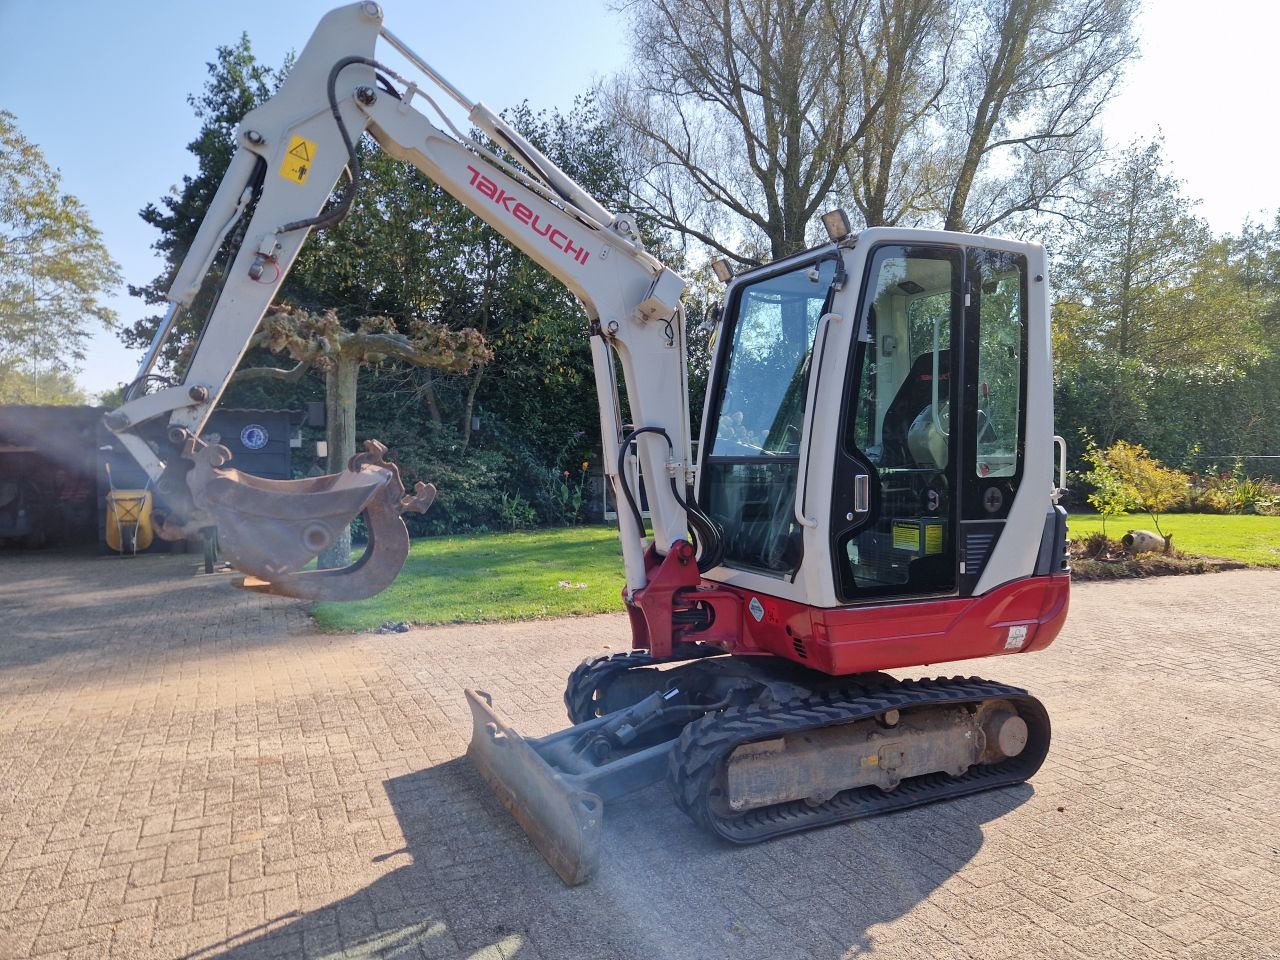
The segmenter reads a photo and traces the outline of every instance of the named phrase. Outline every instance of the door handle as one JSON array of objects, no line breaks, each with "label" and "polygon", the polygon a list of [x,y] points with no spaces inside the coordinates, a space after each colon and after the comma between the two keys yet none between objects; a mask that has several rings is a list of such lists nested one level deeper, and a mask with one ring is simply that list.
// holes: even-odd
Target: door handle
[{"label": "door handle", "polygon": [[870,476],[866,474],[859,474],[854,476],[854,513],[868,513],[870,508]]}]

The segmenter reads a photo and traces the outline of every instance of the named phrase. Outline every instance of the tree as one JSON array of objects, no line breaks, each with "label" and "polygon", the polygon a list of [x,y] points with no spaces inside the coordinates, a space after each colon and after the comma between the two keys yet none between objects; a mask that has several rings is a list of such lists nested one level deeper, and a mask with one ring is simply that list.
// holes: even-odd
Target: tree
[{"label": "tree", "polygon": [[1259,355],[1259,335],[1231,260],[1231,243],[1214,239],[1206,223],[1194,214],[1194,203],[1183,195],[1181,182],[1166,171],[1161,140],[1130,144],[1092,191],[1080,220],[1058,256],[1055,348],[1063,365],[1069,368],[1089,355],[1136,361],[1157,368],[1208,366],[1230,369],[1248,364]]},{"label": "tree", "polygon": [[67,371],[55,369],[31,372],[15,367],[0,365],[0,403],[10,404],[57,405],[77,405],[86,403],[88,399],[84,391],[79,388],[73,375]]},{"label": "tree", "polygon": [[956,30],[947,59],[955,56],[955,69],[938,101],[942,125],[950,137],[944,229],[985,232],[1016,213],[1049,209],[1073,198],[1072,190],[1101,157],[1101,141],[1094,124],[1122,77],[1123,67],[1138,51],[1130,26],[1137,7],[1135,0],[970,0],[952,8]]},{"label": "tree", "polygon": [[[343,223],[311,235],[281,288],[278,301],[315,315],[330,311],[346,332],[357,332],[362,317],[389,317],[399,334],[413,337],[415,325],[428,324],[434,329],[477,332],[493,351],[494,362],[461,369],[389,361],[359,369],[360,433],[386,441],[406,476],[437,482],[441,493],[427,517],[409,519],[416,532],[482,528],[495,522],[502,492],[521,492],[546,521],[561,515],[550,478],[593,457],[600,426],[593,395],[588,328],[578,304],[568,290],[412,165],[383,154],[369,137],[359,141],[363,171],[357,198]],[[232,133],[241,114],[270,94],[282,71],[263,71],[244,38],[235,48],[220,48],[202,93],[190,99],[202,121],[202,134],[189,146],[199,160],[199,176],[185,180],[181,196],[168,198],[142,212],[164,235],[157,245],[170,258],[169,268],[143,295],[159,300],[190,242],[231,155]],[[587,97],[567,111],[534,112],[524,104],[506,112],[507,119],[596,197],[621,212],[630,193],[615,131]],[[315,378],[254,378],[233,383],[222,401],[296,406],[316,393]],[[194,340],[194,325],[170,340],[164,363],[178,365]],[[225,254],[189,315],[205,317]],[[131,331],[135,342],[151,339],[158,316]],[[263,350],[254,350],[242,366],[263,364]]]},{"label": "tree", "polygon": [[[297,380],[314,368],[325,374],[328,457],[331,473],[343,469],[356,451],[356,424],[358,373],[362,366],[395,362],[421,367],[462,372],[490,360],[492,353],[476,330],[451,331],[419,320],[410,325],[412,335],[401,334],[391,318],[376,316],[360,318],[353,329],[345,328],[333,309],[317,314],[281,307],[264,318],[250,346],[288,355],[296,362],[292,368],[256,367],[241,370],[235,375],[238,380],[264,379]],[[350,563],[350,528],[319,558],[321,567],[341,567]]]},{"label": "tree", "polygon": [[112,327],[116,315],[102,302],[120,282],[119,268],[111,258],[81,201],[61,191],[61,175],[49,165],[40,149],[23,136],[12,113],[0,110],[0,402],[76,402],[80,398],[72,382],[95,323]]},{"label": "tree", "polygon": [[[568,289],[411,164],[393,160],[367,141],[362,188],[350,214],[339,227],[317,234],[304,248],[283,293],[294,302],[310,306],[333,305],[344,320],[368,311],[390,316],[401,323],[416,316],[449,329],[475,328],[493,350],[493,362],[461,372],[430,367],[382,367],[380,376],[362,381],[362,423],[377,424],[377,436],[394,438],[402,463],[421,464],[428,479],[465,462],[511,494],[521,492],[547,522],[561,515],[553,494],[564,470],[592,457],[599,433],[587,327],[581,308]],[[628,188],[614,130],[587,96],[565,111],[534,112],[524,103],[504,112],[508,121],[605,205],[624,212]],[[460,506],[443,483],[430,522]],[[500,457],[501,467],[471,462],[477,444]],[[500,491],[477,493],[473,503],[498,504]],[[476,516],[478,511],[458,509],[457,515]],[[412,433],[432,435],[421,443]]]},{"label": "tree", "polygon": [[1273,352],[1280,351],[1280,212],[1277,212],[1270,227],[1247,219],[1238,236],[1228,238],[1231,258],[1236,268],[1236,276],[1246,307],[1258,323],[1262,337]]},{"label": "tree", "polygon": [[807,246],[814,214],[849,197],[867,224],[924,223],[955,229],[987,230],[1019,213],[1057,207],[1101,153],[1094,123],[1136,47],[1129,30],[1136,0],[772,0],[643,0],[634,6],[631,37],[637,68],[614,85],[607,102],[620,123],[631,132],[644,205],[662,225],[746,263],[783,256]]},{"label": "tree", "polygon": [[745,230],[765,244],[760,254],[778,258],[805,247],[808,225],[839,180],[842,161],[879,111],[878,100],[866,112],[856,109],[861,88],[858,60],[869,55],[870,3],[839,4],[831,0],[750,0],[740,3],[712,0],[650,0],[635,7],[631,42],[637,61],[634,75],[622,79],[609,95],[609,107],[622,125],[634,135],[645,165],[643,199],[657,221],[730,256],[754,260],[732,236]]},{"label": "tree", "polygon": [[1141,509],[1149,515],[1158,533],[1170,543],[1172,539],[1161,530],[1159,514],[1187,501],[1189,489],[1188,477],[1179,471],[1168,468],[1152,457],[1142,445],[1119,440],[1104,451],[1089,441],[1085,457],[1093,469],[1084,476],[1096,489],[1088,498],[1104,517],[1104,534],[1106,518],[1119,516],[1129,509]]},{"label": "tree", "polygon": [[[129,286],[130,295],[141,298],[149,305],[162,305],[173,278],[193,240],[236,149],[235,132],[243,115],[270,96],[288,70],[288,62],[278,71],[256,62],[247,33],[242,35],[234,45],[217,47],[214,60],[206,65],[210,76],[201,92],[187,98],[201,124],[198,135],[186,146],[198,162],[196,175],[183,175],[181,188],[142,208],[141,218],[161,233],[152,248],[164,257],[166,264],[162,273],[146,286]],[[187,350],[198,331],[198,319],[206,316],[227,260],[220,256],[215,262],[208,281],[187,314],[187,322],[170,333],[162,359],[171,365]],[[122,340],[131,347],[147,347],[162,317],[158,314],[144,318],[122,332]]]}]

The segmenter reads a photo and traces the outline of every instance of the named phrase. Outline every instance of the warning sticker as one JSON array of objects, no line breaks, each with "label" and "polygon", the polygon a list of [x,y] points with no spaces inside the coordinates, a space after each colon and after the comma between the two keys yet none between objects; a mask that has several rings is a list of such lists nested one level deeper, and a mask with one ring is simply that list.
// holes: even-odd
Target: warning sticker
[{"label": "warning sticker", "polygon": [[299,184],[305,184],[311,168],[315,154],[316,143],[296,134],[291,139],[283,162],[279,170],[281,176]]}]

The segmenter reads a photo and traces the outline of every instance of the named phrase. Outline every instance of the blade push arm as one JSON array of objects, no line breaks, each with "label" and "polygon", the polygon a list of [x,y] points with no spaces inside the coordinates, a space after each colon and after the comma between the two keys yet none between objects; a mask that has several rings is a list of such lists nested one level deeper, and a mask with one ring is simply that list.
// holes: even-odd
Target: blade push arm
[{"label": "blade push arm", "polygon": [[[642,531],[627,503],[615,456],[625,442],[613,358],[623,369],[632,424],[647,429],[633,437],[647,485],[656,548],[661,552],[687,536],[687,517],[674,489],[683,490],[691,471],[683,313],[679,302],[685,281],[643,250],[628,219],[614,216],[483,104],[471,103],[381,25],[381,10],[375,3],[359,3],[330,12],[321,22],[276,96],[246,115],[238,131],[238,149],[170,290],[171,309],[139,373],[144,380],[177,313],[190,306],[217,252],[255,195],[256,206],[182,382],[145,396],[131,396],[107,421],[131,449],[147,447],[130,431],[136,425],[168,414],[171,436],[199,435],[311,229],[339,220],[346,202],[338,205],[338,215],[320,213],[344,169],[359,167],[351,145],[367,131],[388,154],[414,165],[567,286],[581,302],[589,322],[606,469],[617,496],[628,586],[636,591],[646,584]],[[376,65],[372,55],[380,34],[468,111],[469,120],[518,158],[528,174],[502,161],[456,130],[446,133],[418,111],[415,100],[435,104],[413,84]]]}]

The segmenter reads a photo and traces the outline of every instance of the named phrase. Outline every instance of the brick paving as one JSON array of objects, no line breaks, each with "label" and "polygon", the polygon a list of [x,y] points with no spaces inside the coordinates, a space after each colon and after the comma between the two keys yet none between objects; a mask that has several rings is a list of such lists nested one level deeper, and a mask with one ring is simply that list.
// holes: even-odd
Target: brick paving
[{"label": "brick paving", "polygon": [[738,849],[696,831],[658,785],[607,809],[605,854],[594,882],[566,890],[462,759],[471,723],[460,690],[481,685],[521,730],[534,736],[562,726],[562,680],[581,657],[627,646],[623,616],[513,625],[440,628],[388,635],[326,636],[312,630],[302,604],[233,592],[225,576],[197,574],[195,557],[0,556],[0,957],[315,958],[762,958],[1280,958],[1280,627],[1280,572],[1257,571],[1077,587],[1067,632],[1045,653],[946,666],[934,672],[975,672],[1029,687],[1046,702],[1055,725],[1052,754],[1031,785]]}]

